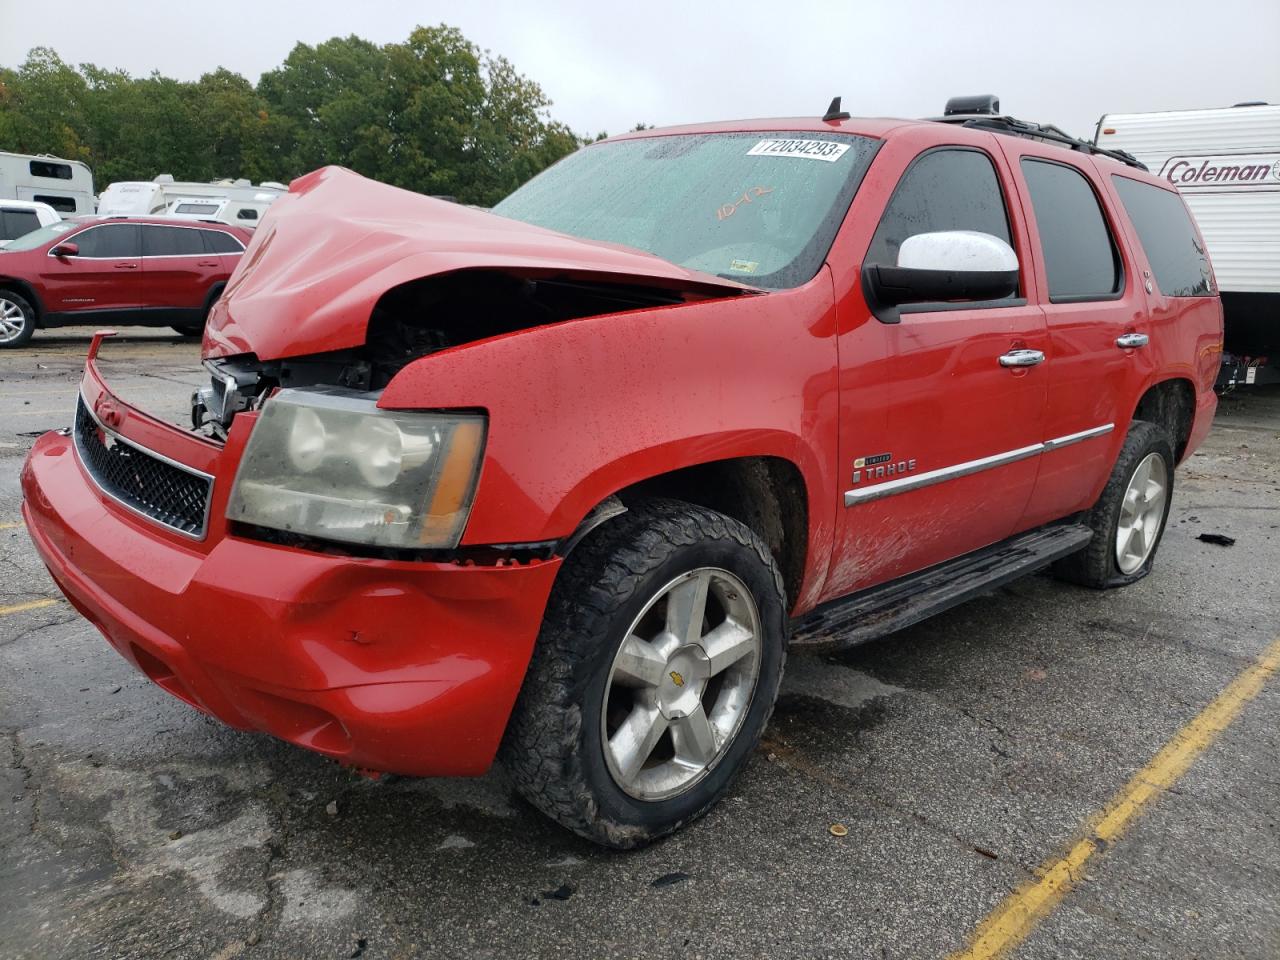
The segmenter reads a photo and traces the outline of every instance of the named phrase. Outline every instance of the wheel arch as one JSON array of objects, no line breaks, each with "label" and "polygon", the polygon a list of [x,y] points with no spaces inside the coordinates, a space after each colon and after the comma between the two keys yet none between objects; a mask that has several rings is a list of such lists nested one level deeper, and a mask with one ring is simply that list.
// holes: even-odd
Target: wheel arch
[{"label": "wheel arch", "polygon": [[215,281],[211,286],[206,296],[204,304],[204,314],[207,315],[224,291],[228,281]]},{"label": "wheel arch", "polygon": [[1185,457],[1195,417],[1196,405],[1196,394],[1193,382],[1189,379],[1175,376],[1153,383],[1140,398],[1134,412],[1133,418],[1153,423],[1165,429],[1173,441],[1175,460],[1180,463]]},{"label": "wheel arch", "polygon": [[789,609],[797,604],[809,561],[809,491],[803,471],[792,459],[772,455],[745,455],[696,463],[669,469],[626,484],[592,507],[566,542],[568,554],[587,533],[625,510],[649,499],[664,498],[680,500],[718,511],[746,525],[764,540],[782,571]]},{"label": "wheel arch", "polygon": [[36,326],[39,327],[45,311],[42,303],[33,286],[27,281],[14,277],[0,276],[0,290],[9,289],[26,299],[32,306],[36,314]]}]

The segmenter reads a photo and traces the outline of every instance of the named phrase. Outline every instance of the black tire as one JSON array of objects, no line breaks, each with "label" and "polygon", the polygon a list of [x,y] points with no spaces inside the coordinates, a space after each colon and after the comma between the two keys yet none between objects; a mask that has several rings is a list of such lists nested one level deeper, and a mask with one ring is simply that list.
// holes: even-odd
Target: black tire
[{"label": "black tire", "polygon": [[176,325],[171,327],[177,334],[183,337],[194,338],[202,338],[204,327],[202,323],[197,325],[184,325],[180,326]]},{"label": "black tire", "polygon": [[[531,663],[499,754],[520,793],[535,807],[575,833],[609,847],[632,848],[663,837],[700,816],[724,796],[749,759],[772,713],[785,662],[788,621],[781,573],[763,540],[742,523],[710,510],[676,500],[650,501],[598,527],[571,552],[557,578]],[[669,799],[638,800],[620,788],[609,771],[600,721],[608,678],[616,654],[634,620],[674,577],[703,567],[716,567],[735,575],[751,593],[759,613],[761,648],[758,677],[741,725],[700,780]]]},{"label": "black tire", "polygon": [[[1131,425],[1110,477],[1099,499],[1085,516],[1084,521],[1095,533],[1085,550],[1059,560],[1053,567],[1054,574],[1064,580],[1097,589],[1125,586],[1143,578],[1150,572],[1166,526],[1174,487],[1174,457],[1172,441],[1166,430],[1153,423],[1135,420]],[[1127,573],[1122,570],[1117,561],[1116,536],[1121,517],[1121,509],[1130,481],[1139,465],[1152,453],[1162,458],[1166,469],[1167,487],[1163,511],[1153,545],[1145,561],[1137,569]]]},{"label": "black tire", "polygon": [[[36,325],[36,311],[26,299],[12,290],[2,289],[0,293],[0,318],[4,317],[7,312],[11,314],[14,307],[21,313],[21,327],[16,334],[6,336],[0,331],[0,348],[14,348],[23,346],[32,338]],[[9,317],[11,323],[15,318]]]}]

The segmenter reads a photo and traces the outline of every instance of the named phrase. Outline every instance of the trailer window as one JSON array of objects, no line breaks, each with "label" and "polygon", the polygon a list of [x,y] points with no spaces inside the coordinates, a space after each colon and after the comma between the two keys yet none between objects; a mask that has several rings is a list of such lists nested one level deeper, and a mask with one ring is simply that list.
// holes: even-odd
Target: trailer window
[{"label": "trailer window", "polygon": [[1108,299],[1119,295],[1122,280],[1119,257],[1096,195],[1087,178],[1077,170],[1061,163],[1023,158],[1021,166],[1029,191],[1044,258],[1051,302],[1058,303]]},{"label": "trailer window", "polygon": [[258,220],[258,211],[253,208],[241,208],[237,214],[237,219],[246,220]]},{"label": "trailer window", "polygon": [[71,197],[48,195],[34,195],[32,199],[36,202],[44,203],[49,205],[55,210],[61,212],[76,212],[77,208],[77,204],[75,198]]},{"label": "trailer window", "polygon": [[173,212],[177,214],[194,215],[216,215],[219,210],[219,205],[215,203],[197,203],[187,202],[175,205]]},{"label": "trailer window", "polygon": [[32,160],[29,164],[29,169],[32,176],[64,180],[71,180],[74,175],[70,164],[36,160]]},{"label": "trailer window", "polygon": [[1173,192],[1125,177],[1113,175],[1113,182],[1125,209],[1137,232],[1161,293],[1171,297],[1211,296],[1213,292],[1212,274],[1205,250],[1195,230],[1188,212],[1181,198]]}]

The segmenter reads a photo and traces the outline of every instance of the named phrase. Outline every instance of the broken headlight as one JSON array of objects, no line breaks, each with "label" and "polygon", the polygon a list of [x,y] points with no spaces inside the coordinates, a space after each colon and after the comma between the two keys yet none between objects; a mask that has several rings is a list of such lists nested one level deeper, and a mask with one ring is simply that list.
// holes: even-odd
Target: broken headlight
[{"label": "broken headlight", "polygon": [[333,388],[282,389],[264,404],[236,476],[226,513],[230,520],[325,539],[392,548],[452,548],[458,544],[471,506],[483,448],[486,420],[479,414],[381,410],[371,395]]}]

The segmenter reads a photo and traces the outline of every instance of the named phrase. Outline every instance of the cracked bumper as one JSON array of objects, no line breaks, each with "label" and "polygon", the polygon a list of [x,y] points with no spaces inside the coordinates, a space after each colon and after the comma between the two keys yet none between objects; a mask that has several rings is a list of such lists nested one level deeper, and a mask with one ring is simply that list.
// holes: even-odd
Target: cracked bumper
[{"label": "cracked bumper", "polygon": [[[215,519],[204,542],[184,541],[104,496],[87,476],[68,437],[51,433],[38,439],[23,469],[24,519],[37,549],[63,593],[124,657],[169,693],[234,727],[263,731],[355,766],[412,775],[473,775],[485,772],[492,760],[522,682],[559,561],[492,567],[372,560],[316,553],[234,537]],[[213,465],[216,478],[229,480],[236,465]],[[238,459],[230,443],[225,457]]]}]

